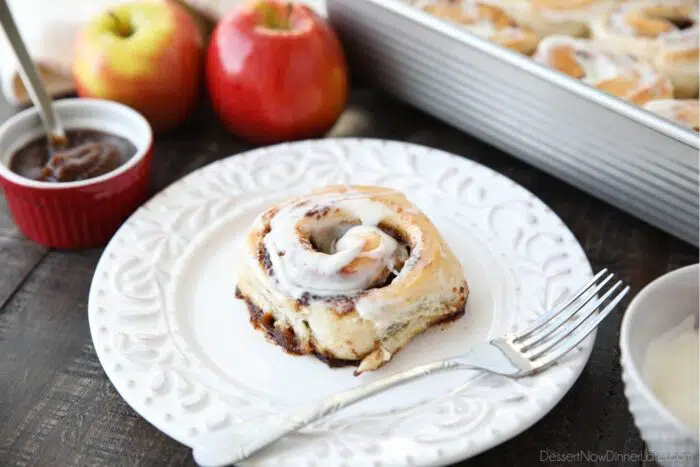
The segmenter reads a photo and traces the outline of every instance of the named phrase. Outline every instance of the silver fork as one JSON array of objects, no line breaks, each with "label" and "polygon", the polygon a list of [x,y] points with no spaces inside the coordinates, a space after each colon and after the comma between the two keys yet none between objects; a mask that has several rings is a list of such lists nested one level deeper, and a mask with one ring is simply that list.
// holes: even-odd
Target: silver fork
[{"label": "silver fork", "polygon": [[223,431],[193,449],[193,455],[196,462],[203,466],[225,466],[243,460],[282,437],[324,417],[394,386],[444,370],[453,369],[478,369],[515,378],[531,375],[552,365],[582,342],[619,303],[629,290],[628,286],[616,292],[624,284],[620,280],[610,287],[606,287],[614,276],[603,269],[579,290],[569,297],[565,302],[540,316],[525,329],[478,344],[460,356],[423,365],[337,394],[309,407],[290,414],[278,414],[245,424],[234,431]]}]

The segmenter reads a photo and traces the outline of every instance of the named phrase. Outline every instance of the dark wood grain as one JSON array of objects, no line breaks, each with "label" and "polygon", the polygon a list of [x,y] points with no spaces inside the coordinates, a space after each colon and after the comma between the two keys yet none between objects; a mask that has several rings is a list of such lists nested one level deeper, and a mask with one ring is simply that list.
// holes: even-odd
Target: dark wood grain
[{"label": "dark wood grain", "polygon": [[[0,197],[0,310],[22,282],[37,265],[46,254],[47,249],[22,238],[21,234],[17,231],[7,207],[5,197]],[[5,121],[15,110],[8,106],[0,96],[0,122]]]},{"label": "dark wood grain", "polygon": [[[78,252],[48,251],[23,239],[15,230],[4,204],[0,204],[0,306],[0,465],[126,465],[192,465],[191,451],[156,430],[124,403],[102,371],[92,347],[87,320],[87,294],[94,269],[102,251],[98,249]],[[335,136],[358,136],[410,141],[453,152],[491,167],[520,183],[548,204],[569,226],[583,246],[595,270],[605,266],[619,273],[631,286],[633,294],[659,275],[678,267],[697,262],[698,250],[442,123],[380,93],[369,90],[354,91],[350,105],[330,135]],[[496,465],[529,466],[539,463],[542,450],[551,453],[642,453],[643,445],[627,410],[620,378],[618,340],[621,314],[617,314],[602,325],[590,360],[574,387],[548,415],[521,435],[460,465]],[[157,139],[153,186],[156,191],[205,164],[252,147],[224,132],[205,102],[184,126]],[[9,114],[8,108],[0,103],[0,116]],[[631,461],[616,465],[640,465]]]}]

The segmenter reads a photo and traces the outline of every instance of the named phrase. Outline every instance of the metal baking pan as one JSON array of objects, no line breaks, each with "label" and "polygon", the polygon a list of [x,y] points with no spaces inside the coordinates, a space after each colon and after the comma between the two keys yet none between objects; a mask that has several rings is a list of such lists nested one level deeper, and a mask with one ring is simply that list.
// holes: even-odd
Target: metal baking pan
[{"label": "metal baking pan", "polygon": [[455,25],[424,12],[400,0],[327,0],[328,16],[343,42],[353,70],[365,79],[401,99],[633,215],[698,247],[699,139],[696,133],[560,73],[543,67],[529,58],[482,39]]}]

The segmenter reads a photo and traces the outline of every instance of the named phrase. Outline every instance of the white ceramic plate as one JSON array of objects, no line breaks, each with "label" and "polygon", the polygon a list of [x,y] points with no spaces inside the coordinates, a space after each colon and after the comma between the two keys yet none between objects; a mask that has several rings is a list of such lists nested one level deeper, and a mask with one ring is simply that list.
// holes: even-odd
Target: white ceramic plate
[{"label": "white ceramic plate", "polygon": [[[472,344],[525,324],[591,277],[590,265],[576,239],[556,215],[530,193],[507,178],[469,160],[421,146],[376,140],[332,139],[278,145],[227,158],[196,171],[154,197],[126,222],[108,245],[97,267],[89,296],[90,327],[97,354],[109,378],[126,401],[151,424],[190,447],[216,430],[233,428],[251,418],[278,411],[290,410],[335,392],[424,363],[464,352]],[[379,371],[354,377],[351,368],[331,369],[312,357],[289,356],[251,328],[244,304],[234,298],[237,258],[234,248],[254,216],[270,204],[330,183],[372,183],[401,189],[433,220],[462,262],[471,288],[465,317],[419,336]],[[560,364],[537,376],[518,380],[466,371],[443,373],[390,391],[341,412],[286,438],[250,459],[245,465],[360,466],[444,465],[475,455],[522,432],[546,414],[571,387],[588,359],[594,340],[594,334]]]}]

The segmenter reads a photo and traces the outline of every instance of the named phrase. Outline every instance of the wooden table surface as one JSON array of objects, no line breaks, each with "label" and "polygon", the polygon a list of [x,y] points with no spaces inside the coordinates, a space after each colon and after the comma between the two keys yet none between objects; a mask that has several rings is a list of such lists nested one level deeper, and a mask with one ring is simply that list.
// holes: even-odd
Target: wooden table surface
[{"label": "wooden table surface", "polygon": [[[0,206],[0,465],[105,465],[193,465],[191,451],[158,431],[131,409],[116,392],[98,362],[88,329],[87,298],[93,272],[102,251],[98,249],[71,252],[50,250],[24,239],[14,226],[3,199]],[[537,195],[563,219],[583,246],[595,270],[606,267],[618,273],[632,288],[632,295],[663,273],[698,261],[698,250],[453,128],[374,90],[354,90],[350,105],[330,135],[373,137],[409,141],[447,150],[479,162],[507,176]],[[572,389],[550,413],[523,434],[459,465],[495,465],[530,466],[540,461],[542,450],[552,453],[641,454],[644,446],[627,410],[620,374],[618,340],[622,312],[604,321],[588,364]],[[222,129],[204,100],[196,114],[180,129],[157,138],[153,185],[156,191],[203,165],[250,148]],[[0,122],[15,111],[0,101]],[[619,465],[640,465],[638,461]]]}]

